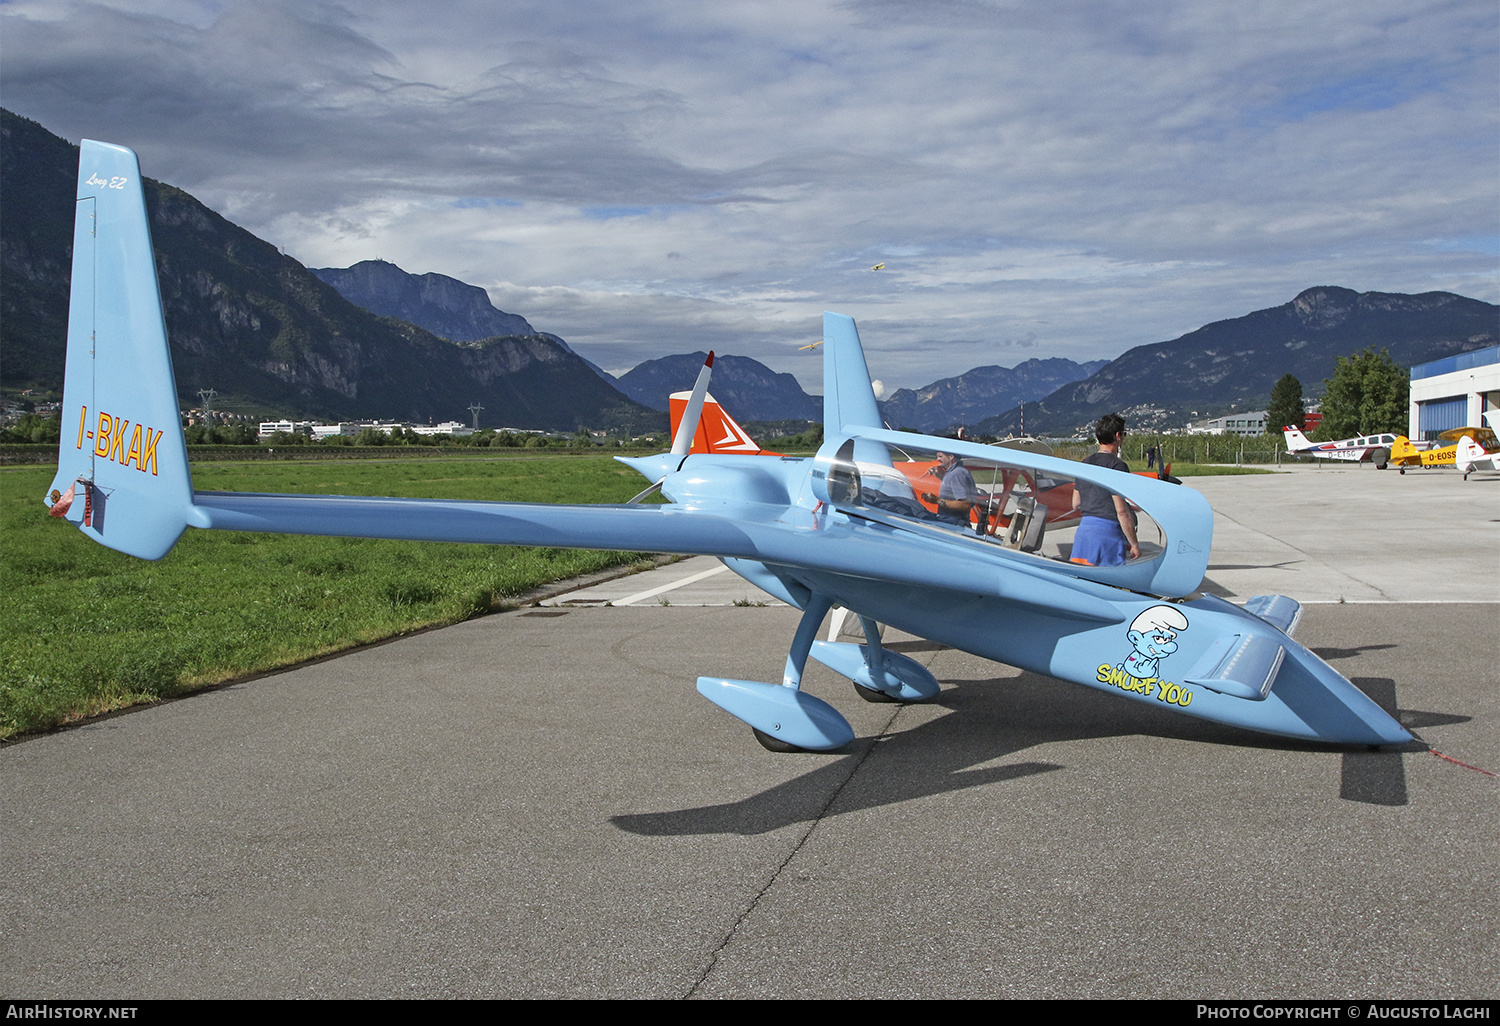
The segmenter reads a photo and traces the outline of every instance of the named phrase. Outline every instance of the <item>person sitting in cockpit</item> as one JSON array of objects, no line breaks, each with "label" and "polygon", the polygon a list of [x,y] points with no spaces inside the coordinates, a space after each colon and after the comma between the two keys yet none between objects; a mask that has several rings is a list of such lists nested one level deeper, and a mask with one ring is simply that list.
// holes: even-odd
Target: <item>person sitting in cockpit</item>
[{"label": "person sitting in cockpit", "polygon": [[941,484],[937,493],[923,493],[922,498],[925,502],[936,504],[939,518],[946,522],[967,526],[970,521],[970,514],[978,498],[978,490],[972,475],[957,455],[939,451],[937,455],[938,465],[928,470],[928,474],[941,478]]}]

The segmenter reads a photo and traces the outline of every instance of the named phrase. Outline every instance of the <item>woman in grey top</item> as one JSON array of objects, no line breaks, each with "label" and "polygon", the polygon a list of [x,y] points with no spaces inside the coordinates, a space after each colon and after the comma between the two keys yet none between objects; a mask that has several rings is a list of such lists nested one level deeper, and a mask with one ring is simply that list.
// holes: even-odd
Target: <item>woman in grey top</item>
[{"label": "woman in grey top", "polygon": [[[1076,484],[1072,505],[1082,513],[1071,553],[1071,562],[1095,566],[1119,565],[1140,555],[1136,532],[1136,518],[1127,501],[1122,497],[1091,483],[1080,481]],[[1101,418],[1095,428],[1099,450],[1083,461],[1093,465],[1129,473],[1129,468],[1119,455],[1125,432],[1125,421],[1119,414],[1111,413]]]}]

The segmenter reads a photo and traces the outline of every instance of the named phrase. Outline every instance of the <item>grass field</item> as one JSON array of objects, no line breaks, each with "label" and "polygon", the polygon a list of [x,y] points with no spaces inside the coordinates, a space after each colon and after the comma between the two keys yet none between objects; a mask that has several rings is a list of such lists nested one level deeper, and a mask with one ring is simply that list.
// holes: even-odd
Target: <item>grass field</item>
[{"label": "grass field", "polygon": [[[638,559],[624,553],[189,531],[161,562],[143,562],[96,545],[71,526],[47,516],[40,499],[50,482],[53,468],[16,468],[0,474],[0,739],[315,657],[424,626],[451,623],[500,607],[505,599],[543,583]],[[368,494],[519,501],[622,502],[644,486],[638,475],[605,456],[392,461],[306,464],[215,464],[193,467],[197,489]]]}]

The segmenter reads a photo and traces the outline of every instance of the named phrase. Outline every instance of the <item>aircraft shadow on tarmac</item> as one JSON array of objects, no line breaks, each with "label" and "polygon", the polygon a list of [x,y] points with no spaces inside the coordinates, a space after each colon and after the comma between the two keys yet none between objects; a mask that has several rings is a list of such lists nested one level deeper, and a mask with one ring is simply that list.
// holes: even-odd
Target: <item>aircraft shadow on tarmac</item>
[{"label": "aircraft shadow on tarmac", "polygon": [[[1368,645],[1349,648],[1339,648],[1324,646],[1310,649],[1320,658],[1329,662],[1340,659],[1352,658],[1366,652],[1378,651],[1397,648],[1397,644],[1391,643]],[[1370,695],[1388,712],[1392,712],[1391,707],[1385,705],[1380,697]]]},{"label": "aircraft shadow on tarmac", "polygon": [[[819,760],[810,772],[738,801],[671,811],[616,815],[610,821],[621,830],[642,835],[761,834],[800,822],[977,787],[996,785],[1067,768],[1054,762],[1031,761],[971,769],[1043,744],[1136,735],[1240,747],[1334,753],[1338,748],[1272,737],[1204,721],[1190,720],[1028,673],[1006,678],[946,682],[943,692],[932,703],[958,714],[937,717],[912,728],[859,739],[842,752],[783,757]],[[1340,798],[1369,804],[1404,805],[1408,800],[1402,756],[1404,751],[1427,751],[1427,745],[1413,743],[1396,750],[1343,751]],[[1390,711],[1394,711],[1395,682],[1386,678],[1363,678],[1354,682]]]}]

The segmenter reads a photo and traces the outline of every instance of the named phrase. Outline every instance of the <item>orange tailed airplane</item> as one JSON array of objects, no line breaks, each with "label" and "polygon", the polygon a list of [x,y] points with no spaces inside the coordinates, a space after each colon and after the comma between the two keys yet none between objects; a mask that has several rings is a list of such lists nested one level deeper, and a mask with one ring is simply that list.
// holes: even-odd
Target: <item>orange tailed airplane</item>
[{"label": "orange tailed airplane", "polygon": [[[1039,550],[1046,527],[1053,524],[1065,526],[1081,517],[1073,505],[1074,482],[1058,480],[1027,470],[969,458],[963,461],[974,477],[980,497],[970,512],[970,522],[977,534],[1006,535],[1006,545],[1030,552]],[[710,394],[706,394],[690,453],[782,456],[762,448]],[[937,501],[927,499],[941,480],[940,463],[928,453],[905,453],[892,450],[892,466],[907,479],[917,500],[930,515],[939,516]],[[689,406],[692,391],[679,391],[669,396],[670,429],[674,437]],[[1159,472],[1143,472],[1139,475],[1175,482],[1167,465]]]}]

